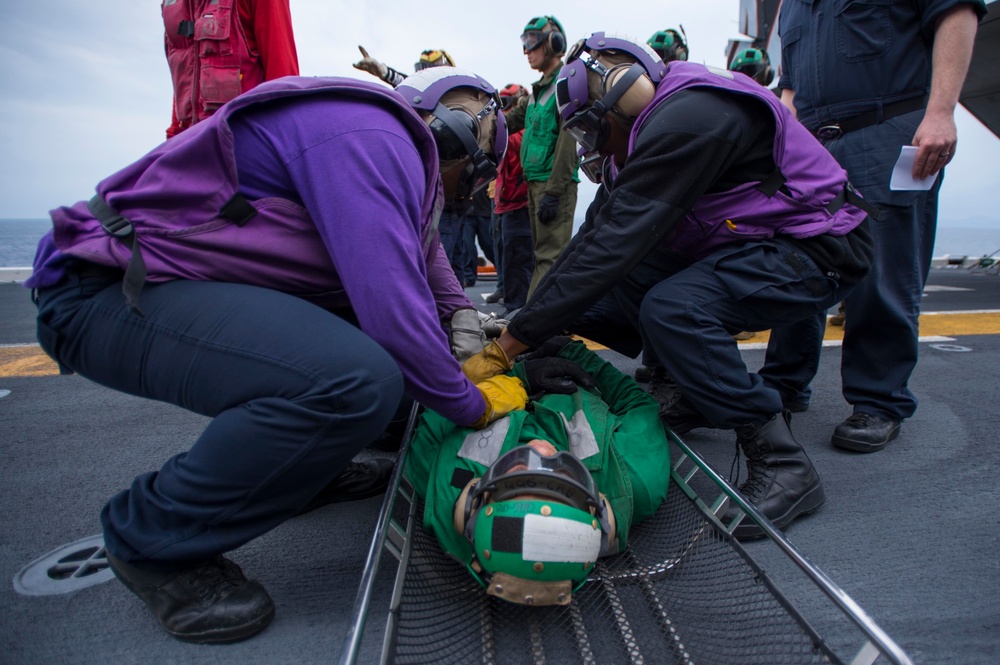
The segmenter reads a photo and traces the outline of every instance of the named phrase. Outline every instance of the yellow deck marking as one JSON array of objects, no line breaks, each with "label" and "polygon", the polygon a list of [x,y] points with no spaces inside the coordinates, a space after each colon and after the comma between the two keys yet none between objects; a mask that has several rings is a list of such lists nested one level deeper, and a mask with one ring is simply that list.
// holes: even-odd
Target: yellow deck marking
[{"label": "yellow deck marking", "polygon": [[[983,335],[1000,334],[1000,310],[992,311],[973,312],[931,312],[920,315],[920,337],[957,337],[971,335]],[[36,345],[10,345],[0,347],[0,378],[17,378],[51,376],[59,375],[57,365]],[[757,332],[754,337],[739,344],[742,346],[762,346],[768,341],[769,331]],[[824,339],[828,342],[838,342],[843,340],[843,327],[828,326]],[[590,340],[579,338],[584,342],[590,350],[603,350],[607,348]]]},{"label": "yellow deck marking", "polygon": [[[1000,310],[995,311],[959,312],[929,312],[921,315],[919,333],[920,337],[952,337],[972,335],[1000,334]],[[842,342],[844,327],[827,325],[823,341],[830,342]],[[740,346],[752,346],[767,345],[770,331],[757,332],[751,339],[739,342]],[[604,350],[607,348],[589,340],[583,339],[590,350]]]},{"label": "yellow deck marking", "polygon": [[29,346],[16,346],[0,347],[0,378],[17,377],[35,377],[59,375],[57,364],[36,345]]}]

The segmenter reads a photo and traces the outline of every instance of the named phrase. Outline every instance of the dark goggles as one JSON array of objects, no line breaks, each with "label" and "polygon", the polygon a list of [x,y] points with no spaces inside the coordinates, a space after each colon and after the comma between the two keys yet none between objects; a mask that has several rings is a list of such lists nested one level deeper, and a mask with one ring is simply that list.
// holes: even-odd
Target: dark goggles
[{"label": "dark goggles", "polygon": [[560,451],[550,456],[543,455],[526,444],[515,448],[500,457],[492,464],[476,487],[476,494],[490,493],[490,501],[496,502],[514,499],[519,495],[534,494],[551,498],[585,511],[602,512],[602,504],[591,474],[581,461],[567,451]]},{"label": "dark goggles", "polygon": [[478,131],[481,121],[493,113],[498,113],[498,105],[494,97],[474,117],[461,110],[452,110],[439,103],[433,111],[434,119],[429,126],[435,137],[440,161],[450,161],[470,157],[470,162],[464,171],[459,186],[458,198],[463,199],[469,197],[485,187],[496,177],[497,165],[478,144]]}]

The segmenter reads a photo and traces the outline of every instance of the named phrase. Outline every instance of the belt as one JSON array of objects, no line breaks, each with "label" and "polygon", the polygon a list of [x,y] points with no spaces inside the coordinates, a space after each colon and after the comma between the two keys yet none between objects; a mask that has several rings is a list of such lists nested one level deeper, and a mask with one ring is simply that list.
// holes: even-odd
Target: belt
[{"label": "belt", "polygon": [[815,130],[816,137],[822,140],[829,140],[837,138],[845,134],[877,124],[898,116],[925,108],[927,101],[926,97],[920,96],[885,105],[881,108],[881,114],[874,110],[840,121],[825,123]]}]

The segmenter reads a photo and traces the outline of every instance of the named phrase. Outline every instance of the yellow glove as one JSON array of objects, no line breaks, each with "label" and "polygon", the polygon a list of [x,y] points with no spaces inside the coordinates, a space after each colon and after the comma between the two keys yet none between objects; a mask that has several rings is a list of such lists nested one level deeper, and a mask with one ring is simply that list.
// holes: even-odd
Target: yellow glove
[{"label": "yellow glove", "polygon": [[512,364],[503,349],[495,339],[480,352],[467,358],[462,365],[463,372],[474,384],[478,384],[490,378],[508,371],[512,368]]},{"label": "yellow glove", "polygon": [[477,429],[481,429],[493,421],[507,415],[512,411],[524,409],[528,401],[528,397],[522,382],[518,378],[505,375],[498,375],[476,384],[486,403],[486,408],[482,417],[471,426]]}]

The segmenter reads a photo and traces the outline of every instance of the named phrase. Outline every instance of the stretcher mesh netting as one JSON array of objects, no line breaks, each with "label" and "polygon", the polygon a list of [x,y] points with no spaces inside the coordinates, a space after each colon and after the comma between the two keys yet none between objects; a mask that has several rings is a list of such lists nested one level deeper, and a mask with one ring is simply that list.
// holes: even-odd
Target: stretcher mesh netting
[{"label": "stretcher mesh netting", "polygon": [[627,552],[602,560],[569,606],[533,608],[515,605],[487,596],[466,570],[442,552],[434,539],[418,526],[413,529],[413,543],[395,625],[387,643],[391,663],[596,663],[759,663],[764,665],[838,662],[781,597],[740,546],[700,512],[696,504],[673,482],[666,502],[654,516],[633,530]]}]

